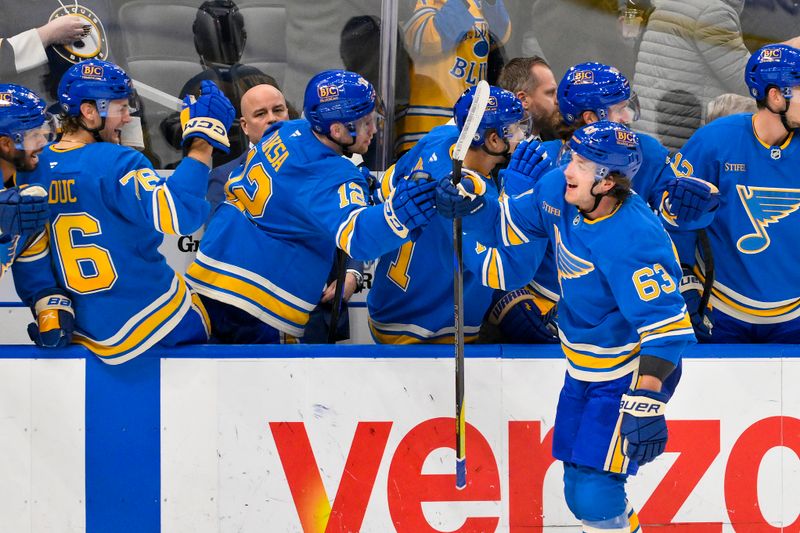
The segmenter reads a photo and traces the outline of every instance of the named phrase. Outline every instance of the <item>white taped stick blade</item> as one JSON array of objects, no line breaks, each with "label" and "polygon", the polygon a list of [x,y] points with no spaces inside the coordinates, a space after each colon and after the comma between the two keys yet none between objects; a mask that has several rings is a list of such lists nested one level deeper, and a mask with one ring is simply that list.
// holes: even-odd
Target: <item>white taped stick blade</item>
[{"label": "white taped stick blade", "polygon": [[481,80],[477,85],[474,97],[462,130],[458,138],[453,155],[453,160],[463,161],[481,121],[489,100],[490,90],[490,86],[485,80]]}]

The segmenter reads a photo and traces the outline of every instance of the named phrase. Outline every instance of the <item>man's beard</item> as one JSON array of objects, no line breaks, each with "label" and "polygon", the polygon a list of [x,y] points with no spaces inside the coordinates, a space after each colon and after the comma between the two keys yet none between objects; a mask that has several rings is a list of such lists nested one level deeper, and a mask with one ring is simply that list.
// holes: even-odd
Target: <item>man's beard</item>
[{"label": "man's beard", "polygon": [[559,127],[562,123],[563,119],[559,111],[556,110],[548,116],[540,119],[539,134],[543,141],[555,140],[560,138],[559,133]]},{"label": "man's beard", "polygon": [[29,160],[25,151],[18,151],[18,154],[13,157],[12,162],[18,171],[32,171],[36,168],[36,164]]}]

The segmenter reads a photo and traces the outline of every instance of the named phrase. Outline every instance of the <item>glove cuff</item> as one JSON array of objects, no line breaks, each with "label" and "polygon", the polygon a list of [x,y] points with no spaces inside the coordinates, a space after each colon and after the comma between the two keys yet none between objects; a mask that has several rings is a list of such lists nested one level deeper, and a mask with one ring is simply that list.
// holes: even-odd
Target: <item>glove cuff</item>
[{"label": "glove cuff", "polygon": [[226,129],[220,120],[210,117],[194,117],[185,122],[183,129],[183,139],[185,140],[194,134],[202,136],[217,142],[226,147],[230,147]]},{"label": "glove cuff", "polygon": [[488,319],[489,323],[496,325],[500,324],[505,316],[513,306],[512,303],[520,303],[525,300],[530,300],[536,308],[535,295],[526,287],[509,292],[502,297],[494,306],[491,310]]},{"label": "glove cuff", "polygon": [[683,276],[680,281],[679,290],[681,294],[693,290],[702,293],[703,291],[703,286],[698,279],[692,272]]},{"label": "glove cuff", "polygon": [[403,239],[407,238],[410,230],[401,222],[394,211],[393,205],[395,190],[393,190],[388,199],[383,205],[383,214],[389,228],[399,237]]},{"label": "glove cuff", "polygon": [[34,312],[37,317],[40,313],[46,310],[62,310],[69,313],[74,317],[74,311],[72,308],[72,302],[65,292],[60,290],[52,290],[41,296],[39,296],[34,305]]},{"label": "glove cuff", "polygon": [[[626,394],[623,394],[620,401],[620,412],[636,417],[647,417],[664,416],[666,408],[666,395],[662,393],[641,390],[635,391],[630,391]],[[663,398],[663,401],[658,398]]]}]

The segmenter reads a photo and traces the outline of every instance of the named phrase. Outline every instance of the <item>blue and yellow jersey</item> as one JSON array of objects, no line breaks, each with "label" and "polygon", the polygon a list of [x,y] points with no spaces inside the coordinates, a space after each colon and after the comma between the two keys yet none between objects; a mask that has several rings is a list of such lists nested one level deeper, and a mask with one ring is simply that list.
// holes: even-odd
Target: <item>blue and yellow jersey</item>
[{"label": "blue and yellow jersey", "polygon": [[205,164],[186,157],[168,180],[158,176],[147,159],[133,149],[108,143],[93,143],[62,149],[50,144],[40,155],[37,170],[17,176],[20,183],[38,183],[48,189],[52,217],[48,227],[49,243],[34,243],[18,257],[14,267],[14,279],[18,293],[24,302],[31,304],[38,291],[53,287],[45,279],[54,275],[59,285],[70,294],[76,314],[75,342],[87,347],[107,363],[118,364],[137,356],[166,336],[180,321],[192,305],[191,293],[182,277],[173,271],[158,250],[165,233],[188,234],[200,228],[210,210],[204,197],[209,170]]},{"label": "blue and yellow jersey", "polygon": [[[633,180],[633,188],[637,193],[654,211],[658,210],[666,189],[667,182],[673,175],[669,165],[669,152],[659,141],[649,135],[637,133],[642,147],[643,159],[642,165]],[[546,313],[558,299],[559,290],[558,275],[553,258],[554,254],[552,246],[548,245],[545,257],[542,262],[540,267],[530,284],[535,296],[536,302],[542,312]],[[560,140],[543,142],[552,166],[557,166],[558,155],[563,144]],[[524,191],[512,182],[505,184],[505,191],[509,197]]]},{"label": "blue and yellow jersey", "polygon": [[[411,59],[410,72],[410,92],[408,106],[398,116],[396,149],[398,153],[406,151],[436,126],[444,124],[452,118],[452,107],[460,95],[468,88],[487,78],[487,62],[491,45],[490,33],[501,44],[506,42],[512,30],[502,2],[490,6],[478,0],[467,0],[469,16],[462,17],[452,17],[446,21],[439,20],[444,14],[439,13],[447,0],[417,0],[413,14],[404,26],[404,34],[407,50]],[[442,23],[452,27],[463,25],[459,42],[452,42],[438,29]],[[489,21],[493,21],[499,27],[490,26]]]},{"label": "blue and yellow jersey", "polygon": [[[453,304],[454,300],[453,278],[454,274],[453,229],[452,221],[436,215],[416,239],[405,243],[397,250],[381,256],[376,267],[372,285],[367,300],[371,333],[376,342],[388,344],[433,343],[452,343],[454,334]],[[415,170],[423,170],[438,180],[450,174],[452,170],[451,154],[459,134],[458,127],[447,125],[435,128],[385,173],[382,182],[382,196],[386,197],[398,180],[409,175]],[[464,236],[463,243],[464,273],[463,278],[465,341],[471,342],[477,339],[482,319],[490,303],[492,290],[482,284],[481,275],[497,277],[494,259],[495,253],[468,236]],[[477,182],[490,200],[497,200],[496,187],[490,178],[474,174],[469,177]]]},{"label": "blue and yellow jersey", "polygon": [[[677,363],[685,346],[694,341],[693,330],[678,288],[681,272],[672,244],[665,230],[652,211],[638,195],[634,194],[609,215],[595,220],[588,220],[564,200],[566,182],[562,171],[554,168],[542,178],[534,190],[512,198],[502,196],[499,203],[489,204],[475,216],[464,218],[466,230],[485,242],[501,242],[512,255],[516,246],[523,248],[533,241],[546,239],[552,244],[559,294],[559,334],[571,377],[585,381],[606,381],[621,377],[638,368],[638,354],[643,353]],[[532,274],[530,267],[520,260],[516,265],[504,264],[505,276],[522,267],[517,275],[523,278]]]},{"label": "blue and yellow jersey", "polygon": [[[771,324],[784,322],[800,317],[800,278],[794,248],[800,228],[800,142],[797,138],[797,129],[779,146],[771,146],[759,139],[753,127],[753,114],[738,114],[718,119],[698,130],[672,159],[675,174],[694,176],[718,186],[721,204],[706,229],[714,257],[715,277],[710,303],[720,312],[751,324]],[[699,253],[695,270],[701,280],[705,279],[705,266]]]},{"label": "blue and yellow jersey", "polygon": [[318,140],[305,119],[278,123],[270,128],[259,143],[248,152],[245,164],[232,174],[225,187],[227,200],[215,212],[203,237],[196,260],[188,269],[187,276],[196,291],[208,297],[237,307],[288,335],[302,337],[305,326],[324,289],[337,246],[356,259],[369,260],[400,247],[408,238],[407,234],[392,228],[384,215],[384,206],[367,206],[368,183],[357,167]]}]

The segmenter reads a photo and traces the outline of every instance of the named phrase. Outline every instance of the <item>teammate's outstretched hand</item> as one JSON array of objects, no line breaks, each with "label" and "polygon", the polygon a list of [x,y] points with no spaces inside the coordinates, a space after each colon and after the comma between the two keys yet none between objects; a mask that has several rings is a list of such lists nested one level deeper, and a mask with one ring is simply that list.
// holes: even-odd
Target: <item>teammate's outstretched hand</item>
[{"label": "teammate's outstretched hand", "polygon": [[201,93],[199,98],[190,95],[184,98],[184,107],[180,115],[183,132],[183,143],[186,148],[189,144],[191,139],[197,137],[206,141],[214,147],[226,153],[231,149],[227,133],[235,117],[235,110],[230,101],[211,80],[203,80],[201,84]]},{"label": "teammate's outstretched hand", "polygon": [[486,184],[480,176],[464,169],[460,183],[456,186],[452,182],[452,173],[447,177],[440,180],[436,189],[436,207],[439,214],[450,219],[468,216],[475,213],[485,205],[484,193],[486,192]]},{"label": "teammate's outstretched hand", "polygon": [[74,327],[74,313],[71,301],[66,292],[60,289],[54,288],[42,292],[36,299],[34,310],[36,321],[29,324],[27,328],[29,336],[37,346],[48,348],[60,348],[68,346],[72,339]]},{"label": "teammate's outstretched hand", "polygon": [[652,461],[665,450],[668,437],[668,431],[664,412],[669,397],[666,393],[640,389],[635,389],[622,396],[620,403],[620,412],[622,416],[620,428],[620,434],[623,439],[622,450],[623,454],[642,465]]},{"label": "teammate's outstretched hand", "polygon": [[493,296],[493,305],[486,319],[492,324],[497,326],[503,335],[503,342],[516,343],[554,343],[558,341],[557,316],[555,307],[544,315],[534,301],[534,293],[527,287],[505,293],[496,290]]},{"label": "teammate's outstretched hand", "polygon": [[717,209],[720,203],[718,189],[715,185],[700,179],[688,176],[670,178],[667,187],[667,196],[663,203],[667,213],[666,218],[673,221],[679,225],[697,220],[702,216]]},{"label": "teammate's outstretched hand", "polygon": [[504,186],[520,192],[532,188],[545,171],[550,168],[551,163],[541,142],[537,140],[521,142],[513,152],[507,168],[502,171]]},{"label": "teammate's outstretched hand", "polygon": [[47,191],[38,184],[25,187],[12,187],[0,191],[0,235],[22,235],[36,233],[42,230],[47,222],[50,214]]},{"label": "teammate's outstretched hand", "polygon": [[384,205],[384,217],[393,232],[402,238],[407,238],[412,231],[412,237],[420,232],[415,231],[425,226],[432,217],[435,211],[436,183],[429,174],[421,171],[416,171],[407,178],[400,179]]},{"label": "teammate's outstretched hand", "polygon": [[713,319],[710,313],[711,310],[710,305],[701,310],[700,308],[702,301],[701,292],[703,289],[702,285],[698,279],[688,267],[683,267],[682,272],[682,278],[680,284],[680,292],[683,297],[696,335],[699,341],[704,342],[712,342]]}]

